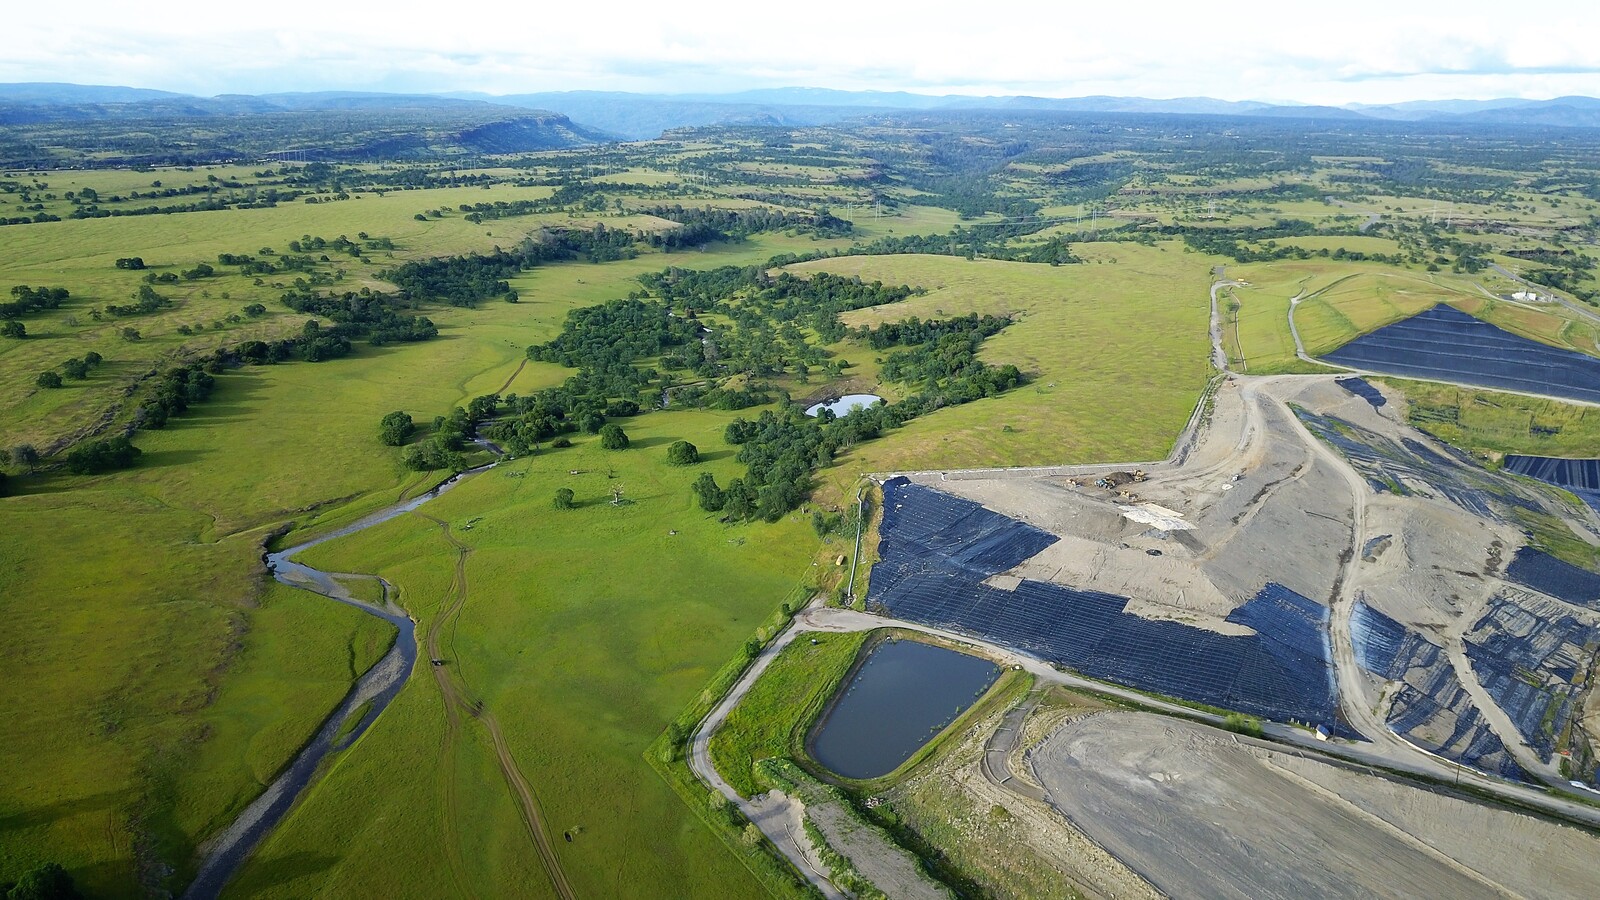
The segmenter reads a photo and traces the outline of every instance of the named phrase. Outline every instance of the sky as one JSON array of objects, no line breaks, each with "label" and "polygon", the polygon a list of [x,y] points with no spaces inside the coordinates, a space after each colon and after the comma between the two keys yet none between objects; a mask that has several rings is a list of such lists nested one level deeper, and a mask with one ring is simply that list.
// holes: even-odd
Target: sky
[{"label": "sky", "polygon": [[614,90],[659,93],[720,92],[787,86],[977,95],[1188,97],[1323,104],[1600,95],[1600,16],[1583,0],[1451,0],[1340,0],[1336,2],[1034,2],[815,0],[799,3],[604,0],[589,3],[487,0],[456,4],[365,3],[292,0],[250,5],[168,0],[136,5],[120,0],[65,0],[64,4],[17,3],[3,15],[7,50],[0,62],[0,82],[50,81],[146,87],[202,95],[322,90],[516,93],[565,90]]}]

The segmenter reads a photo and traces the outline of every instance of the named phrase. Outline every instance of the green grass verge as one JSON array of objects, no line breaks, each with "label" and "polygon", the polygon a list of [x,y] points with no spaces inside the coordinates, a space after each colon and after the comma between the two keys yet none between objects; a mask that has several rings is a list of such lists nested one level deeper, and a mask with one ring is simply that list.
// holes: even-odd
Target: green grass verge
[{"label": "green grass verge", "polygon": [[821,633],[801,636],[782,650],[731,712],[721,728],[710,737],[709,750],[715,768],[742,796],[749,797],[763,790],[753,774],[753,765],[764,758],[803,756],[807,732],[853,666],[869,636],[869,632]]}]

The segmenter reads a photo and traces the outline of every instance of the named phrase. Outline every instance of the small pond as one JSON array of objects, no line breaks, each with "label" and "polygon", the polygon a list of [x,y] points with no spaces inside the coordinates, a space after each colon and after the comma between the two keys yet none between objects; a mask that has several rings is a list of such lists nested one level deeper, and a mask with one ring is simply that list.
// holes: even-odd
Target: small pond
[{"label": "small pond", "polygon": [[819,403],[806,408],[806,415],[814,417],[819,415],[825,408],[841,418],[855,409],[869,407],[881,401],[881,397],[869,394],[849,394],[831,402]]},{"label": "small pond", "polygon": [[872,650],[850,680],[844,684],[831,709],[815,729],[808,748],[813,758],[835,773],[853,779],[872,779],[892,772],[969,707],[995,682],[1001,670],[992,662],[960,652],[911,640],[885,641]]}]

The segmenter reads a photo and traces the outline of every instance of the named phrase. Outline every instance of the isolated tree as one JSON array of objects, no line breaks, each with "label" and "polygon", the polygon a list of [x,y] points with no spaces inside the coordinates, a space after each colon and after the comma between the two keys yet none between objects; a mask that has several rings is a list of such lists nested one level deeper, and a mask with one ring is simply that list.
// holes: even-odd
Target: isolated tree
[{"label": "isolated tree", "polygon": [[621,427],[615,424],[608,424],[598,429],[602,448],[609,450],[623,450],[628,448],[630,443],[629,438]]},{"label": "isolated tree", "polygon": [[78,358],[71,358],[62,363],[61,367],[62,371],[67,377],[80,380],[86,379],[89,373],[90,365],[85,361]]},{"label": "isolated tree", "polygon": [[88,367],[94,367],[99,365],[103,360],[103,356],[97,352],[92,350],[84,355],[83,360]]},{"label": "isolated tree", "polygon": [[14,446],[10,452],[10,457],[14,466],[25,472],[31,472],[39,462],[39,453],[33,445],[24,443]]},{"label": "isolated tree", "polygon": [[383,443],[390,446],[399,446],[405,443],[406,439],[413,433],[415,426],[411,417],[407,412],[397,410],[384,416],[380,423],[380,438]]},{"label": "isolated tree", "polygon": [[700,460],[697,447],[688,441],[678,440],[669,445],[667,452],[668,463],[677,466],[685,466],[697,464]]},{"label": "isolated tree", "polygon": [[562,510],[574,509],[575,505],[575,495],[573,490],[564,487],[557,490],[555,493],[552,504],[555,509]]},{"label": "isolated tree", "polygon": [[256,318],[266,314],[267,309],[263,304],[257,303],[246,305],[243,309],[245,315],[252,318]]},{"label": "isolated tree", "polygon": [[136,342],[142,339],[141,333],[137,329],[131,327],[124,327],[121,331],[121,336],[125,341]]},{"label": "isolated tree", "polygon": [[36,384],[38,387],[51,389],[62,387],[63,381],[60,375],[52,371],[47,371],[39,374],[36,379]]},{"label": "isolated tree", "polygon": [[22,322],[13,320],[9,320],[0,324],[0,337],[21,339],[26,337],[26,328]]}]

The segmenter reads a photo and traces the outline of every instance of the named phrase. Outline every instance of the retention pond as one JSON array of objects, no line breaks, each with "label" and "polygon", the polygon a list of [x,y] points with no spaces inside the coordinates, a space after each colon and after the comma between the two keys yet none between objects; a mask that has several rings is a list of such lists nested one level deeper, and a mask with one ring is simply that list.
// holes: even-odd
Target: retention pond
[{"label": "retention pond", "polygon": [[911,640],[891,640],[874,647],[841,691],[813,734],[809,748],[814,759],[836,774],[853,779],[875,779],[895,770],[973,704],[996,680],[1001,670],[990,661],[945,648]]},{"label": "retention pond", "polygon": [[842,417],[857,409],[870,407],[880,402],[882,398],[878,396],[869,394],[850,394],[833,401],[814,404],[806,409],[806,415],[813,417],[819,416],[824,409],[831,411],[835,416]]}]

